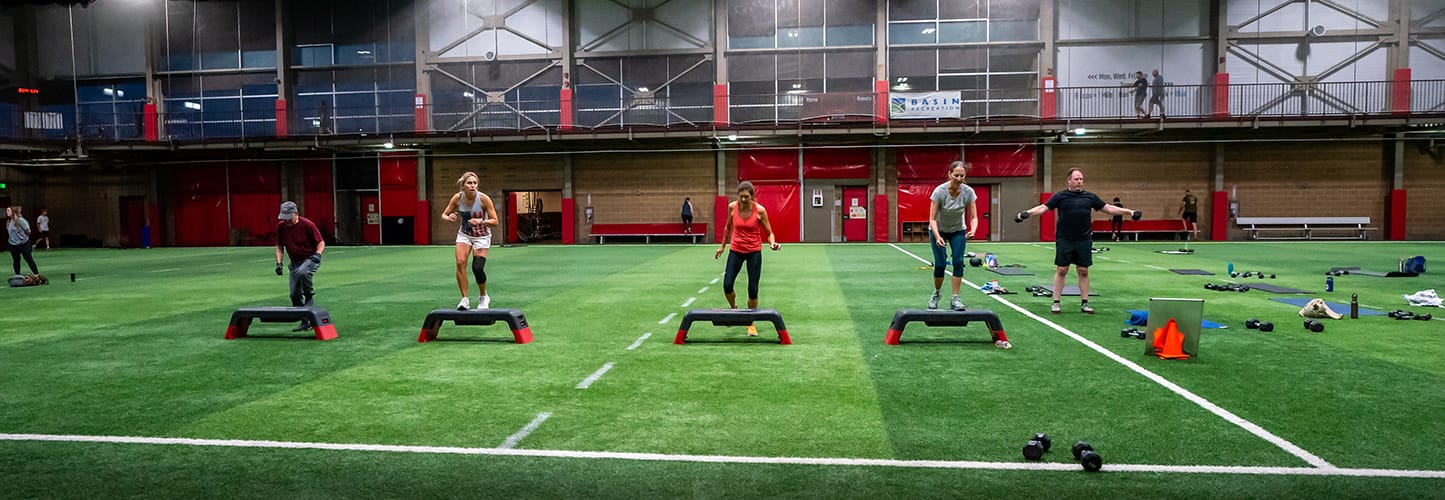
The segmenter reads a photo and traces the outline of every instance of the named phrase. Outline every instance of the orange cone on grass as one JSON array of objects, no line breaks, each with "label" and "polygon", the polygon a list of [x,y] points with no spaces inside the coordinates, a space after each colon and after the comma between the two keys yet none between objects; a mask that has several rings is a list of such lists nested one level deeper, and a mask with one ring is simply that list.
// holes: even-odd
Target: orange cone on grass
[{"label": "orange cone on grass", "polygon": [[1178,330],[1176,320],[1172,317],[1168,322],[1165,327],[1159,329],[1154,332],[1154,347],[1157,354],[1161,359],[1189,359],[1190,356],[1182,351],[1182,346],[1184,339],[1184,335]]}]

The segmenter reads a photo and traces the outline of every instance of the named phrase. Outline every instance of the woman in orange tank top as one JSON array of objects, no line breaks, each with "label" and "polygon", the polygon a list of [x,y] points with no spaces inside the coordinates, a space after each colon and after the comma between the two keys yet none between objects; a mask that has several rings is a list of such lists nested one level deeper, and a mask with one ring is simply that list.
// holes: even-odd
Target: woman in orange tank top
[{"label": "woman in orange tank top", "polygon": [[[761,250],[764,234],[769,247],[776,251],[781,247],[776,241],[765,209],[754,201],[755,190],[752,182],[744,181],[737,186],[738,200],[729,204],[728,215],[721,244],[715,255],[716,260],[725,251],[729,251],[723,286],[726,298],[731,308],[737,309],[734,285],[741,268],[746,264],[748,275],[748,309],[756,309],[758,304],[758,290],[762,261]],[[757,336],[755,327],[749,325],[748,336]]]}]

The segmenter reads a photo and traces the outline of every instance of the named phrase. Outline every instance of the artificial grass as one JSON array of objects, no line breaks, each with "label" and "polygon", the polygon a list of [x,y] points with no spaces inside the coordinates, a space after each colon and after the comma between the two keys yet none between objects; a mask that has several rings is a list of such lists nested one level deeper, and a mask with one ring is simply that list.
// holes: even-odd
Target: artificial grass
[{"label": "artificial grass", "polygon": [[[928,257],[927,245],[793,245],[764,255],[762,306],[783,312],[795,344],[781,347],[765,323],[758,338],[744,338],[741,329],[694,324],[687,346],[670,344],[684,308],[725,307],[713,245],[494,248],[488,267],[493,306],[524,309],[537,340],[513,345],[505,327],[444,327],[439,342],[415,343],[422,316],[431,309],[456,304],[450,247],[334,248],[317,276],[318,302],[330,310],[341,337],[320,343],[277,324],[253,324],[253,339],[221,340],[232,308],[285,303],[285,280],[271,273],[269,248],[62,250],[37,256],[53,285],[0,291],[9,307],[0,347],[0,433],[88,434],[477,447],[496,446],[543,411],[553,413],[519,448],[718,455],[1022,461],[1018,451],[1033,432],[1050,432],[1057,447],[1045,460],[1069,463],[1067,444],[1089,439],[1112,464],[1305,466],[1296,458],[1000,301],[966,288],[966,303],[998,312],[1016,348],[996,350],[981,326],[961,329],[910,327],[900,347],[882,344],[888,322],[898,308],[921,308],[931,288],[931,274],[905,252]],[[1336,292],[1323,293],[1323,271],[1334,266],[1389,267],[1401,256],[1426,255],[1439,246],[1421,243],[1196,243],[1194,256],[1161,255],[1166,243],[1115,243],[1093,266],[1096,316],[1080,315],[1072,297],[1060,316],[1047,314],[1048,299],[1016,294],[1002,298],[1146,368],[1340,467],[1443,470],[1445,441],[1434,410],[1445,406],[1439,360],[1445,348],[1437,323],[1375,317],[1329,322],[1323,335],[1297,328],[1294,310],[1261,292],[1221,293],[1202,289],[1225,276],[1179,276],[1167,268],[1262,270],[1280,275],[1276,283],[1388,309],[1405,308],[1398,295],[1445,284],[1438,273],[1412,278],[1336,277]],[[475,483],[460,471],[483,466],[496,490],[526,496],[955,496],[965,491],[1021,497],[1048,472],[948,471],[861,467],[634,463],[629,461],[498,457],[395,457],[357,452],[191,449],[161,446],[0,442],[0,463],[0,483],[18,485],[19,496],[73,496],[79,491],[46,482],[102,468],[113,486],[81,480],[106,496],[208,494],[231,483],[188,464],[197,457],[219,469],[251,467],[262,488],[245,496],[357,496],[369,490],[457,496]],[[1430,495],[1432,480],[1267,477],[1132,473],[1081,478],[1079,492],[1176,496],[1205,487],[1225,496],[1279,496],[1376,491]],[[1129,309],[1145,308],[1153,296],[1206,298],[1205,317],[1234,327],[1205,332],[1199,359],[1177,363],[1143,356],[1141,342],[1117,336]],[[1039,276],[1000,276],[970,268],[964,277],[977,284],[994,278],[1015,291],[1050,280],[1052,245],[976,243],[969,249],[1027,265]],[[359,465],[333,480],[261,461],[294,454]],[[406,477],[413,461],[436,464],[443,484],[418,485]],[[1274,320],[1272,334],[1242,329],[1245,316]],[[574,386],[609,361],[614,368],[586,390]],[[552,481],[529,479],[533,467],[546,467]],[[92,463],[87,449],[114,456]],[[646,332],[652,335],[634,350],[625,349]]]}]

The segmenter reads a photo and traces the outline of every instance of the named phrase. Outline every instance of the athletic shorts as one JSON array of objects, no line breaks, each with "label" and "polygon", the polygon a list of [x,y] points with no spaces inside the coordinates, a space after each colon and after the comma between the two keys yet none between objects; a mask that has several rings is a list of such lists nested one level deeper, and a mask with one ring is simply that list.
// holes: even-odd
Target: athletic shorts
[{"label": "athletic shorts", "polygon": [[491,241],[491,235],[477,237],[469,236],[458,232],[456,240],[456,244],[467,244],[473,249],[486,249],[490,247]]},{"label": "athletic shorts", "polygon": [[1183,212],[1182,218],[1187,221],[1191,223],[1197,223],[1197,212]]},{"label": "athletic shorts", "polygon": [[1056,240],[1056,250],[1055,265],[1059,267],[1065,267],[1072,264],[1078,267],[1092,267],[1092,240],[1075,241],[1063,240]]}]

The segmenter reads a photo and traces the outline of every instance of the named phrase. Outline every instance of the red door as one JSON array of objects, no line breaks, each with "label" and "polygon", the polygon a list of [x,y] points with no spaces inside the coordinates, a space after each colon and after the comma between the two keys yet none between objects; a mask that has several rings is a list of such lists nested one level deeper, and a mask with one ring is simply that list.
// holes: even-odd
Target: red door
[{"label": "red door", "polygon": [[381,218],[379,198],[378,194],[362,194],[358,197],[360,205],[358,213],[362,214],[363,220],[363,236],[366,243],[370,245],[379,245],[381,242]]},{"label": "red door", "polygon": [[860,242],[867,241],[868,229],[868,214],[867,187],[844,187],[843,206],[843,241],[848,242]]},{"label": "red door", "polygon": [[976,240],[989,240],[990,236],[990,224],[991,218],[990,213],[991,199],[990,194],[992,185],[971,185],[977,195],[977,199],[975,205],[978,217],[978,226],[973,239]]},{"label": "red door", "polygon": [[134,248],[142,246],[142,228],[145,224],[145,196],[120,196],[120,203],[122,232],[125,236],[120,243],[122,248]]}]

